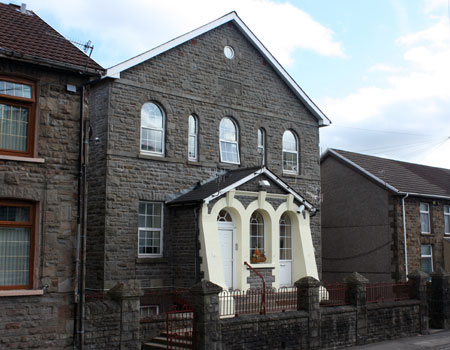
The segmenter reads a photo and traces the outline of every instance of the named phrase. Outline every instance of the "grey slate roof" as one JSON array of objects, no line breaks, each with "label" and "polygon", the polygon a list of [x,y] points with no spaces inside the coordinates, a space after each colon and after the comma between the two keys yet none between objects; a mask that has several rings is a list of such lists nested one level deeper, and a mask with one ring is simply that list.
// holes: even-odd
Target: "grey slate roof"
[{"label": "grey slate roof", "polygon": [[200,202],[211,195],[243,179],[261,168],[259,167],[252,167],[250,168],[245,168],[228,171],[224,175],[220,175],[214,178],[203,184],[198,184],[195,188],[188,192],[168,202],[168,204],[178,204],[192,202]]},{"label": "grey slate roof", "polygon": [[326,154],[333,155],[333,152],[341,156],[342,160],[352,162],[374,176],[403,193],[411,193],[424,195],[450,197],[450,169],[433,167],[372,156],[339,150],[332,149]]}]

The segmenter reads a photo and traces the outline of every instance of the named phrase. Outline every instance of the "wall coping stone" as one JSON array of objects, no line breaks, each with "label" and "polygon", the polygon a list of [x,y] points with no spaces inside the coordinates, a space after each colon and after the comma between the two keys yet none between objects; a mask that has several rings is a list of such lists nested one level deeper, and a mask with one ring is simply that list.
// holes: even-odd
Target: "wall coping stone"
[{"label": "wall coping stone", "polygon": [[351,285],[364,285],[368,283],[370,281],[362,275],[357,272],[353,272],[353,273],[349,275],[345,278],[344,282]]},{"label": "wall coping stone", "polygon": [[206,280],[203,280],[190,288],[190,292],[197,295],[199,294],[201,295],[218,294],[223,291],[223,288],[211,282]]}]

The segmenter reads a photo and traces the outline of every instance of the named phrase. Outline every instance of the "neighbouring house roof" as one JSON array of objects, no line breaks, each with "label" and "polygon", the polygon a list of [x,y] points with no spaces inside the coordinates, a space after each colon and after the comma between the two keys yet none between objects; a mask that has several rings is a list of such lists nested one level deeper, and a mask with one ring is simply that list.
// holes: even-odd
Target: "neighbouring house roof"
[{"label": "neighbouring house roof", "polygon": [[26,61],[38,64],[81,71],[88,73],[96,73],[104,70],[101,66],[91,59],[73,44],[60,34],[33,12],[28,10],[22,10],[18,5],[0,3],[0,57]]},{"label": "neighbouring house roof", "polygon": [[356,169],[380,184],[392,191],[401,194],[407,194],[440,198],[450,198],[450,169],[439,168],[372,156],[339,150],[333,149],[329,149],[321,158],[321,163],[326,157],[331,156],[341,160],[346,164]]},{"label": "neighbouring house roof", "polygon": [[200,183],[195,187],[186,193],[180,195],[174,199],[168,201],[167,203],[171,205],[176,204],[182,204],[200,202],[208,203],[212,200],[225,194],[230,191],[260,175],[264,174],[287,192],[293,195],[295,199],[304,204],[307,209],[314,212],[316,210],[311,203],[307,201],[300,195],[278,177],[265,167],[252,167],[250,168],[231,170],[218,175],[204,183]]},{"label": "neighbouring house roof", "polygon": [[331,122],[294,80],[251,31],[239,17],[236,12],[232,12],[224,16],[199,28],[185,34],[157,47],[107,69],[105,77],[120,78],[120,73],[128,69],[156,56],[222,25],[229,22],[235,24],[239,31],[249,40],[275,71],[318,121],[319,126],[326,126],[331,124]]}]

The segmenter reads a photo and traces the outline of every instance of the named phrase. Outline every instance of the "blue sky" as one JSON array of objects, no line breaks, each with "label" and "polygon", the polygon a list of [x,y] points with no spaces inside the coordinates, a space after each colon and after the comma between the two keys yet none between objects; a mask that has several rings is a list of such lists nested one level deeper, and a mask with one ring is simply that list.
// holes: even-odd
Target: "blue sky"
[{"label": "blue sky", "polygon": [[213,0],[165,0],[92,1],[28,0],[27,6],[68,38],[84,42],[91,40],[94,46],[93,58],[106,68],[130,58],[234,10],[314,101],[333,122],[332,126],[321,129],[321,150],[330,147],[430,165],[450,168],[450,33],[448,0],[300,0],[294,1],[238,0],[217,1]]}]

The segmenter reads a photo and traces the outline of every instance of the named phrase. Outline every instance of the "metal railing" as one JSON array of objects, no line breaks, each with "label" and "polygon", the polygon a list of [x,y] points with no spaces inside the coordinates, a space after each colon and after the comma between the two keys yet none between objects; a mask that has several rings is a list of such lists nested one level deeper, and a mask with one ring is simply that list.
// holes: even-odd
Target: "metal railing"
[{"label": "metal railing", "polygon": [[407,300],[413,298],[412,289],[412,285],[407,282],[403,282],[399,283],[375,283],[366,285],[366,303],[379,303],[391,301]]},{"label": "metal railing", "polygon": [[[221,317],[230,317],[245,314],[265,314],[269,312],[283,312],[289,310],[297,310],[297,291],[296,287],[290,288],[283,287],[278,289],[250,289],[246,291],[235,290],[231,291],[222,291],[219,295],[219,312]],[[264,308],[262,308],[262,301],[265,300]]]},{"label": "metal railing", "polygon": [[347,293],[348,287],[345,283],[332,283],[322,282],[322,285],[319,290],[319,298],[321,306],[336,306],[345,305],[349,304],[348,299]]},{"label": "metal railing", "polygon": [[264,277],[258,272],[246,261],[243,264],[249,267],[257,276],[261,278],[262,282],[262,286],[261,301],[260,314],[266,314],[266,285]]}]

